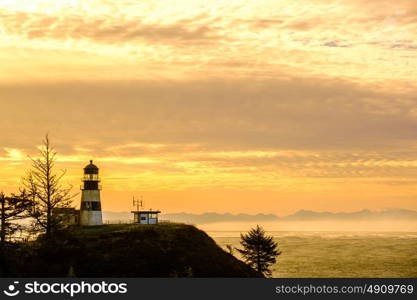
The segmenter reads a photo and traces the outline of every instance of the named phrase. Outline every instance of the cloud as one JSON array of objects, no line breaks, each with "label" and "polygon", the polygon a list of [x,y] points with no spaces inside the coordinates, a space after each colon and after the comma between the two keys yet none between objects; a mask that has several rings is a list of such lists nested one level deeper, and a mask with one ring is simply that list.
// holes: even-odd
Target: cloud
[{"label": "cloud", "polygon": [[[415,3],[411,1],[397,1],[393,10],[392,3],[385,1],[342,0],[330,2],[322,0],[297,2],[286,0],[282,1],[246,1],[244,6],[233,2],[212,1],[207,6],[198,1],[182,1],[173,5],[167,5],[162,2],[152,1],[131,2],[127,1],[108,2],[104,1],[90,1],[76,8],[55,10],[49,7],[34,9],[29,4],[1,10],[0,30],[4,37],[0,53],[0,59],[5,60],[0,79],[9,80],[26,76],[30,78],[115,78],[192,78],[209,76],[239,78],[250,75],[274,78],[281,75],[283,70],[299,74],[320,74],[328,76],[358,78],[365,80],[391,79],[393,73],[397,79],[404,80],[415,77],[412,58],[404,61],[401,49],[411,52],[414,46],[413,42],[416,38]],[[21,73],[20,63],[25,65],[27,72]],[[47,73],[39,71],[46,63]],[[5,57],[9,51],[14,53]],[[338,46],[341,51],[334,51]]]},{"label": "cloud", "polygon": [[323,46],[328,47],[344,48],[348,48],[350,46],[345,45],[341,45],[339,41],[329,41],[331,42],[327,42],[323,44]]},{"label": "cloud", "polygon": [[[203,144],[210,148],[240,149],[378,149],[406,143],[413,143],[417,131],[414,110],[417,101],[414,89],[406,93],[383,90],[373,86],[365,87],[348,81],[329,79],[296,78],[256,81],[248,79],[236,80],[211,80],[152,82],[143,81],[121,82],[76,82],[28,85],[4,85],[0,87],[0,95],[4,101],[0,104],[2,109],[21,120],[17,125],[12,118],[2,119],[1,124],[4,132],[20,132],[28,137],[23,144],[32,144],[48,131],[64,136],[73,136],[72,142],[78,142],[77,146],[86,148],[100,141],[100,147],[109,147],[120,144],[139,143],[166,144]],[[13,143],[17,141],[13,133],[2,138],[6,143]]]},{"label": "cloud", "polygon": [[292,30],[307,31],[314,28],[315,27],[322,25],[322,21],[318,18],[313,18],[315,19],[305,20],[301,20],[293,22],[289,22],[282,27],[288,29]]},{"label": "cloud", "polygon": [[205,43],[221,38],[217,30],[206,24],[201,24],[201,16],[197,16],[196,19],[184,19],[176,21],[173,23],[145,23],[138,19],[122,17],[117,18],[113,17],[93,17],[72,15],[68,16],[62,16],[46,15],[38,13],[31,13],[15,11],[0,10],[0,20],[6,34],[20,36],[30,39],[40,39],[73,40],[86,39],[101,43],[119,43],[141,41],[156,43],[166,43],[170,44],[181,43]]},{"label": "cloud", "polygon": [[[246,183],[253,179],[254,174],[263,175],[262,186],[273,186],[277,175],[289,178],[378,178],[387,183],[414,177],[417,168],[416,143],[417,124],[415,120],[416,90],[398,91],[336,79],[294,77],[271,80],[224,80],[72,82],[48,84],[0,85],[0,109],[8,114],[0,120],[3,144],[7,147],[0,159],[4,163],[19,161],[28,154],[36,155],[35,149],[46,132],[50,133],[64,163],[76,166],[94,157],[107,167],[117,164],[120,178],[135,177],[138,168],[144,173],[189,176],[197,176],[177,185],[201,183],[201,176],[205,178],[204,185],[225,185],[221,178],[231,185]],[[212,174],[216,174],[217,181],[211,181]]]},{"label": "cloud", "polygon": [[248,19],[235,19],[233,22],[234,25],[245,25],[250,24],[252,29],[263,29],[271,27],[275,27],[277,26],[279,27],[286,22],[278,17],[276,18],[268,18]]},{"label": "cloud", "polygon": [[[36,148],[45,133],[49,131],[64,163],[76,170],[91,158],[97,159],[107,168],[117,164],[117,177],[139,179],[138,175],[147,173],[177,176],[197,176],[187,180],[173,179],[177,186],[190,185],[236,185],[253,181],[253,174],[263,175],[260,185],[273,186],[277,175],[295,178],[368,178],[376,177],[388,179],[414,176],[417,158],[414,153],[417,124],[412,111],[415,106],[415,90],[401,93],[341,80],[294,77],[281,79],[253,81],[249,79],[232,80],[146,81],[121,82],[117,81],[0,85],[0,109],[8,113],[0,121],[3,143],[7,148],[3,155],[5,163],[19,161],[28,154],[36,155]],[[210,174],[216,174],[217,182],[211,182]]]},{"label": "cloud", "polygon": [[389,46],[393,49],[413,50],[417,50],[417,45],[413,44],[405,44],[401,43],[397,43]]}]

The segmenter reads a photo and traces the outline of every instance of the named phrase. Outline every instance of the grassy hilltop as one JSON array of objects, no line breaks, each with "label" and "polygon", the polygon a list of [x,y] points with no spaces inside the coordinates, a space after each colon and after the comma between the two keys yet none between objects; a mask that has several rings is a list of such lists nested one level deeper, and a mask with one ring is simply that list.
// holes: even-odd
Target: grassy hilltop
[{"label": "grassy hilltop", "polygon": [[177,224],[161,224],[159,225],[106,225],[95,227],[74,228],[61,234],[55,240],[46,242],[41,238],[37,241],[20,249],[20,253],[15,272],[20,276],[59,277],[73,276],[78,277],[260,277],[258,273],[228,253],[224,251],[204,232],[191,225]]}]

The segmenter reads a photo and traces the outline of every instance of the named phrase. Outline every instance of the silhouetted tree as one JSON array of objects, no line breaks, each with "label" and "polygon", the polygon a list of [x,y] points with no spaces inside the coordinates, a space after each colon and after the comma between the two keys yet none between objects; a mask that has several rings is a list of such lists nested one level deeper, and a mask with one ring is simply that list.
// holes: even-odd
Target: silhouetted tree
[{"label": "silhouetted tree", "polygon": [[31,201],[29,199],[29,195],[23,190],[20,195],[11,194],[11,196],[7,196],[2,192],[0,192],[0,216],[1,220],[0,237],[0,243],[1,247],[3,247],[8,237],[21,228],[21,225],[12,222],[28,217],[26,212],[31,205]]},{"label": "silhouetted tree", "polygon": [[55,165],[57,153],[51,144],[47,134],[39,151],[41,153],[39,158],[30,158],[32,161],[32,168],[22,180],[23,187],[27,190],[32,197],[31,202],[31,207],[28,211],[29,215],[35,219],[34,229],[45,232],[47,237],[50,237],[55,231],[59,229],[63,219],[53,213],[54,208],[62,208],[71,207],[72,199],[75,195],[71,195],[72,186],[65,187],[61,182],[67,170],[62,170],[59,174],[55,173]]},{"label": "silhouetted tree", "polygon": [[276,263],[276,257],[282,253],[278,249],[278,244],[274,242],[273,237],[265,235],[264,229],[257,224],[257,228],[252,229],[245,235],[241,234],[241,244],[244,249],[237,249],[244,259],[247,264],[258,271],[266,276],[271,276],[272,274],[271,270],[268,268],[272,265]]},{"label": "silhouetted tree", "polygon": [[25,191],[18,195],[11,194],[10,196],[6,196],[3,192],[0,192],[0,226],[1,224],[0,233],[0,276],[3,277],[11,276],[13,273],[13,268],[17,263],[18,255],[16,249],[19,248],[17,243],[11,243],[7,241],[13,241],[9,238],[24,227],[20,223],[14,222],[27,217],[26,212],[29,205],[30,207],[30,202]]}]

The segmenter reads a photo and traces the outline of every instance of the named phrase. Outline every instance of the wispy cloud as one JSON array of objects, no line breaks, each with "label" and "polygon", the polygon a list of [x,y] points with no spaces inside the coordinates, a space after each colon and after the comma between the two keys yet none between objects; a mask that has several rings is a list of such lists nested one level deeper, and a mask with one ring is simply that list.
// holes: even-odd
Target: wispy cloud
[{"label": "wispy cloud", "polygon": [[[17,125],[13,119],[2,119],[4,132],[21,128],[30,139],[25,139],[25,144],[33,145],[37,140],[34,130],[41,133],[55,129],[59,134],[75,136],[71,142],[79,142],[77,146],[89,148],[88,142],[94,144],[101,143],[100,148],[121,144],[141,143],[162,144],[182,143],[207,145],[211,148],[266,149],[270,148],[293,149],[374,149],[389,148],[400,143],[412,145],[416,136],[415,107],[417,101],[414,96],[415,90],[397,91],[374,85],[366,86],[343,80],[294,77],[289,79],[265,80],[254,82],[249,79],[235,80],[197,80],[169,82],[149,82],[145,81],[82,83],[73,82],[53,84],[5,85],[0,87],[1,98],[10,100],[0,104],[3,111],[7,111],[21,120]],[[2,138],[9,145],[16,142],[13,133]],[[36,127],[28,126],[35,121]],[[67,115],[64,122],[61,115]],[[65,113],[71,111],[70,116]]]},{"label": "wispy cloud", "polygon": [[88,18],[84,16],[52,16],[43,14],[11,11],[0,11],[0,12],[0,17],[3,28],[5,34],[20,36],[24,38],[31,39],[75,40],[86,39],[101,43],[119,43],[141,41],[145,41],[153,43],[166,43],[171,44],[188,42],[201,43],[220,38],[219,33],[207,24],[198,23],[199,19],[186,19],[167,24],[153,23],[155,24],[145,23],[138,19],[98,17]]}]

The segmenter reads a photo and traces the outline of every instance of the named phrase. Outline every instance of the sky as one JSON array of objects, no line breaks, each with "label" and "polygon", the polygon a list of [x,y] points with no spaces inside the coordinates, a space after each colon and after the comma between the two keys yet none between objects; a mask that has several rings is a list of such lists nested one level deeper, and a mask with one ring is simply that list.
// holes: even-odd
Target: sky
[{"label": "sky", "polygon": [[[331,212],[394,208],[417,209],[417,2],[413,0],[213,0],[141,1],[119,0],[0,0],[0,190],[11,192],[18,190],[20,179],[30,166],[28,155],[33,157],[47,132],[58,153],[57,169],[67,169],[65,180],[78,192],[83,168],[92,158],[99,167],[103,183],[102,200],[104,210],[129,211],[132,207],[132,196],[144,197],[146,207],[167,212],[270,213],[285,215],[301,209]],[[74,200],[78,206],[79,195]]]}]

